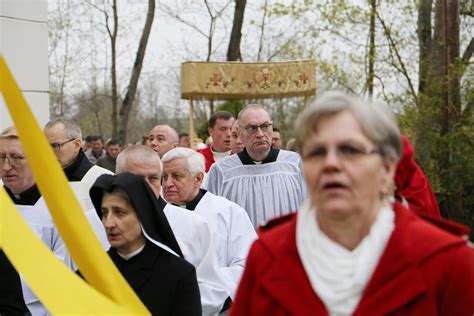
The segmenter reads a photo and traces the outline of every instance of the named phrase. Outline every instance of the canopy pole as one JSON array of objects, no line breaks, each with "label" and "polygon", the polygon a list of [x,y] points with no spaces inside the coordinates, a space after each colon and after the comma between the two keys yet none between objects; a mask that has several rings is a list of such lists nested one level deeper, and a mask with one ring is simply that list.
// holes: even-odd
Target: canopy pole
[{"label": "canopy pole", "polygon": [[195,136],[194,127],[193,112],[194,114],[193,107],[193,97],[190,97],[189,100],[189,132],[191,143],[191,148],[193,149],[197,149],[197,146]]},{"label": "canopy pole", "polygon": [[304,108],[306,111],[307,107],[307,96],[304,96]]}]

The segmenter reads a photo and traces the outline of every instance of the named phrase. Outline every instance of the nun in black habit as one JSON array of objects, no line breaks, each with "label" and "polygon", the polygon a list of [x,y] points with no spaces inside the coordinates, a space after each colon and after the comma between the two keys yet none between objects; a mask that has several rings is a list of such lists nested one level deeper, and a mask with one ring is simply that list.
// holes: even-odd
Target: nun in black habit
[{"label": "nun in black habit", "polygon": [[181,251],[162,209],[157,205],[155,195],[143,178],[129,173],[115,175],[101,175],[90,189],[90,195],[95,208],[104,225],[111,247],[108,253],[112,260],[143,303],[153,315],[201,315],[201,306],[199,289],[194,266],[183,259]]}]

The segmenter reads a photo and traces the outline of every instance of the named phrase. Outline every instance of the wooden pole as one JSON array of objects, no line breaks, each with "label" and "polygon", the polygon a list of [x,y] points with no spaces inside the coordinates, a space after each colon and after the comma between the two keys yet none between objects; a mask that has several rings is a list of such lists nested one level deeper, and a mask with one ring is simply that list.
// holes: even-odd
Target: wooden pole
[{"label": "wooden pole", "polygon": [[307,107],[307,96],[304,96],[304,108],[306,111]]},{"label": "wooden pole", "polygon": [[193,106],[193,97],[190,97],[189,100],[189,134],[191,142],[191,148],[193,149],[197,149],[196,139],[195,138],[194,126],[193,113],[194,115]]}]

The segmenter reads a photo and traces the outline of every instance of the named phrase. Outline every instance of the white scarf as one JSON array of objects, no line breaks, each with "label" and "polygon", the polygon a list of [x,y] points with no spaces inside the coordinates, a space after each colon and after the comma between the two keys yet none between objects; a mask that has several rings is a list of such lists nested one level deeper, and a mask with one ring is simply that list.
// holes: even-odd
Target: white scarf
[{"label": "white scarf", "polygon": [[305,270],[313,289],[324,304],[330,315],[334,316],[345,315],[351,315],[360,301],[362,294],[385,248],[389,238],[394,228],[394,211],[388,206],[381,208],[368,234],[352,252],[332,240],[322,232],[317,222],[315,209],[311,207],[309,200],[306,200],[298,212],[296,232],[296,243],[298,252]]}]

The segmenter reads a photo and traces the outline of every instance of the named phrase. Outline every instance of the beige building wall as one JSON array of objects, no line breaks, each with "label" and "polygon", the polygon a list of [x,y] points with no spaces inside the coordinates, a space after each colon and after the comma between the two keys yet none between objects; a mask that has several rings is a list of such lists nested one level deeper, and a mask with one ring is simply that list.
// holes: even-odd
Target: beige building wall
[{"label": "beige building wall", "polygon": [[[17,81],[32,111],[42,128],[49,119],[49,81],[48,58],[48,36],[47,13],[47,0],[0,0],[0,51]],[[13,124],[2,97],[0,97],[0,130]]]}]

